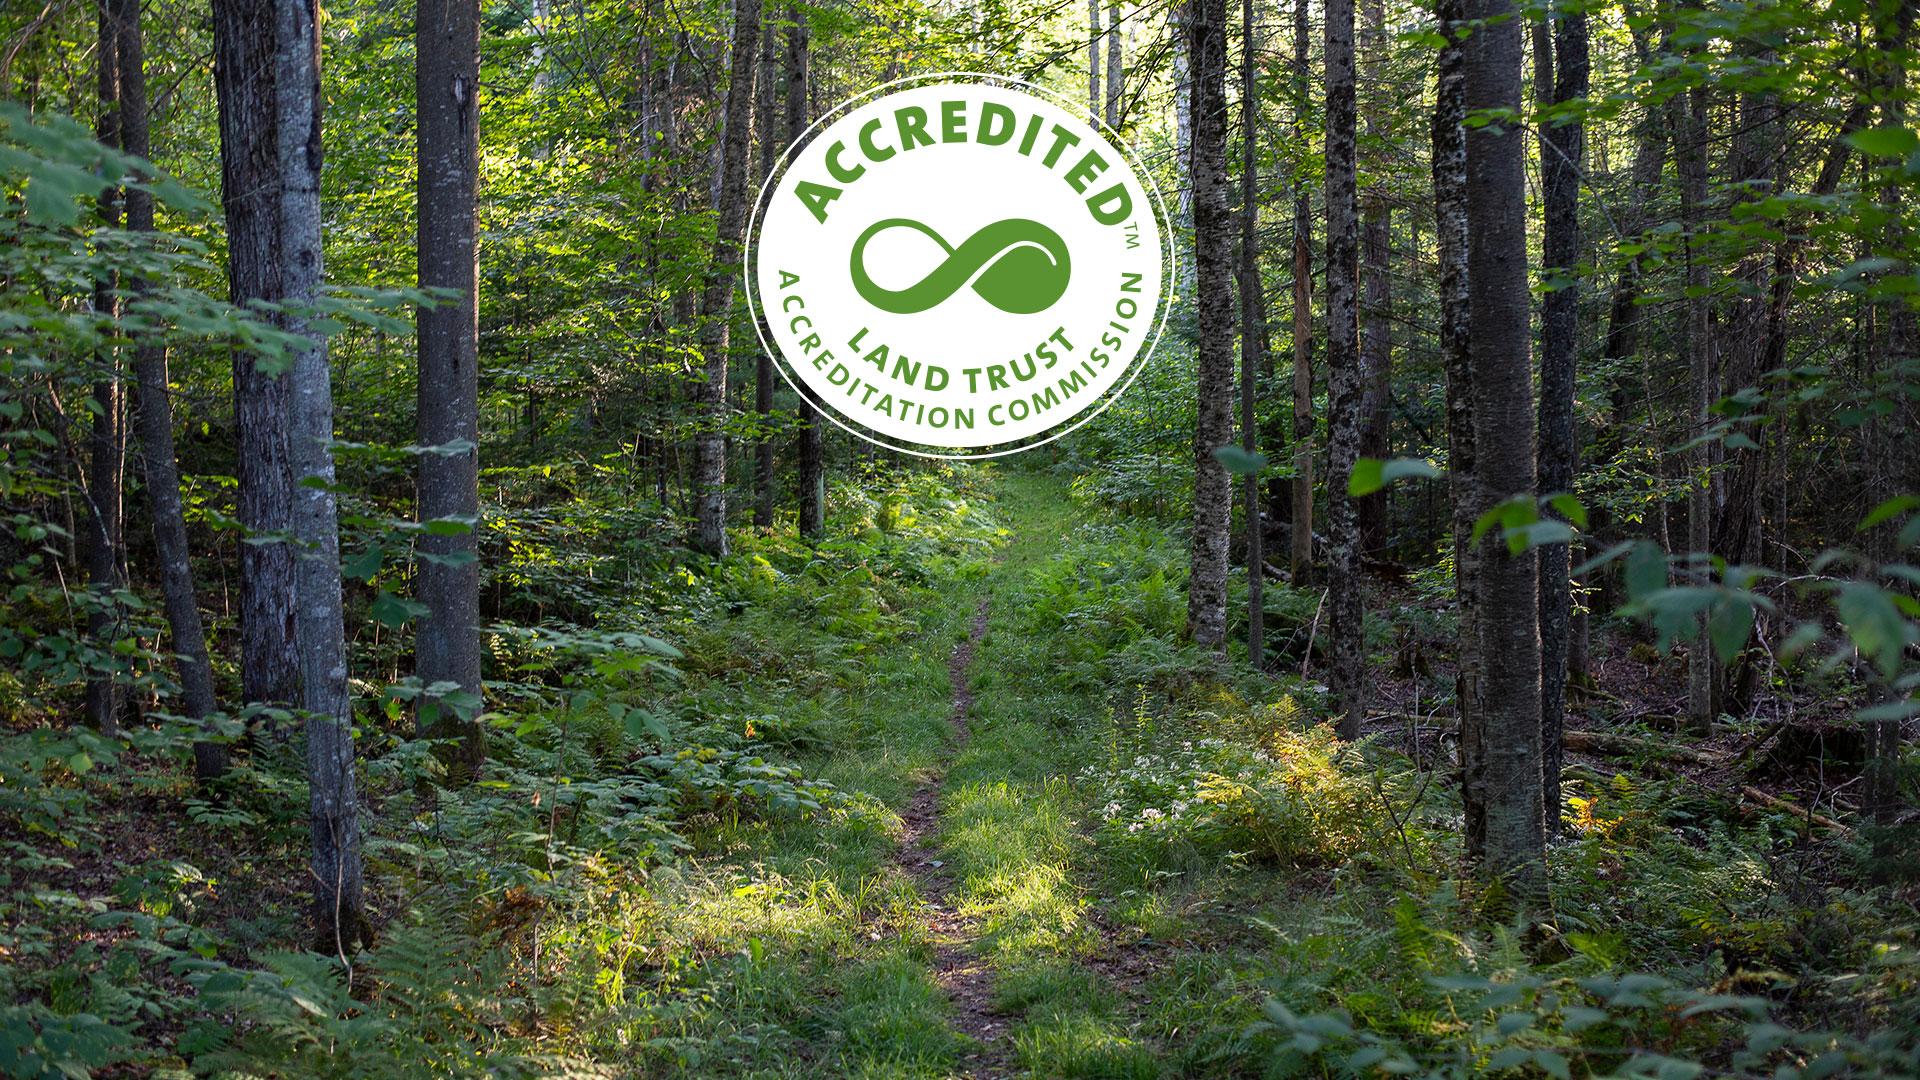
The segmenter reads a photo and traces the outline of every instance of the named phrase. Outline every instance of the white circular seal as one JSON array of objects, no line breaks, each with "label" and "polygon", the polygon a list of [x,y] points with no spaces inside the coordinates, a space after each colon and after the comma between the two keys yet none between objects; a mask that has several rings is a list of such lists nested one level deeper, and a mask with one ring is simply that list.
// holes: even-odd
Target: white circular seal
[{"label": "white circular seal", "polygon": [[1107,129],[1028,84],[988,75],[946,74],[893,82],[845,102],[814,124],[786,155],[758,198],[746,258],[746,282],[758,332],[791,384],[846,429],[877,444],[926,457],[995,457],[1046,442],[1093,418],[1127,387],[1150,354],[1164,320],[1173,254],[1161,199],[1132,156]]}]

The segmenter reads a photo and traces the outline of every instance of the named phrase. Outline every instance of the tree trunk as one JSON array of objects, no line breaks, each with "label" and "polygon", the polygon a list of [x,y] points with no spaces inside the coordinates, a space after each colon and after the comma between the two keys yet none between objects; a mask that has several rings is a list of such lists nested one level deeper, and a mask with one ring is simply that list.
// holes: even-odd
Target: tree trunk
[{"label": "tree trunk", "polygon": [[[1584,125],[1577,117],[1541,121],[1539,136],[1544,205],[1543,274],[1548,290],[1542,303],[1539,423],[1540,427],[1538,488],[1541,495],[1571,492],[1578,458],[1574,419],[1579,311],[1578,268],[1582,246],[1578,217],[1578,192],[1585,155]],[[1539,547],[1541,662],[1541,737],[1545,826],[1549,833],[1559,832],[1560,780],[1571,623],[1570,544],[1558,543]],[[1557,106],[1585,99],[1588,86],[1587,32],[1584,11],[1557,12],[1534,27],[1535,93],[1542,105]]]},{"label": "tree trunk", "polygon": [[1187,624],[1195,641],[1204,646],[1224,648],[1231,498],[1230,477],[1214,452],[1232,441],[1233,367],[1232,214],[1229,208],[1226,175],[1226,0],[1190,0],[1186,13],[1192,92],[1190,106],[1193,122],[1189,176],[1193,195],[1197,342],[1196,423],[1194,445],[1195,475]]},{"label": "tree trunk", "polygon": [[1101,37],[1101,0],[1088,0],[1088,116],[1091,123],[1099,124],[1103,103],[1101,84],[1102,62]]},{"label": "tree trunk", "polygon": [[1328,558],[1332,684],[1339,711],[1337,730],[1341,739],[1358,739],[1365,708],[1365,690],[1362,583],[1359,574],[1359,532],[1355,501],[1347,492],[1359,445],[1365,376],[1357,340],[1357,266],[1354,0],[1328,0],[1325,8],[1327,269],[1327,363],[1329,374]]},{"label": "tree trunk", "polygon": [[[122,485],[125,443],[118,349],[108,345],[95,358],[100,370],[91,392],[96,410],[90,428],[85,552],[89,599],[87,634],[98,655],[86,684],[85,711],[89,724],[107,736],[118,733],[121,696],[112,645],[123,624],[117,595],[124,586],[120,569],[123,562]],[[122,114],[119,9],[116,0],[97,0],[98,140],[109,147],[120,147]],[[120,315],[118,276],[109,270],[94,283],[94,313],[103,325],[118,322]],[[103,224],[113,230],[121,225],[121,190],[109,186],[99,198],[98,208]]]},{"label": "tree trunk", "polygon": [[726,556],[726,440],[723,428],[728,414],[728,361],[734,292],[747,215],[747,160],[750,141],[756,44],[762,12],[760,0],[735,0],[728,92],[725,101],[718,184],[716,234],[702,299],[701,347],[705,379],[698,389],[702,416],[695,446],[695,530],[691,541],[696,548],[713,556]]},{"label": "tree trunk", "polygon": [[[1294,188],[1292,252],[1292,335],[1293,339],[1292,426],[1294,445],[1294,475],[1291,491],[1290,576],[1296,585],[1303,581],[1313,563],[1313,438],[1314,434],[1312,361],[1313,345],[1311,298],[1312,292],[1311,250],[1312,244],[1311,196],[1304,181],[1296,175]],[[1307,145],[1306,104],[1309,88],[1309,33],[1308,0],[1296,0],[1294,15],[1294,94],[1293,135],[1296,146]]]},{"label": "tree trunk", "polygon": [[[801,392],[801,424],[799,434],[799,528],[803,536],[817,539],[824,534],[825,494],[823,420],[807,393]],[[808,94],[808,26],[804,12],[797,6],[790,6],[786,59],[787,91],[786,103],[787,137],[790,143],[798,143],[805,135],[809,121]]]},{"label": "tree trunk", "polygon": [[1107,11],[1107,34],[1105,96],[1105,112],[1104,119],[1107,126],[1117,130],[1120,124],[1121,100],[1124,72],[1122,39],[1119,31],[1122,21],[1122,9],[1118,0],[1110,0]]},{"label": "tree trunk", "polygon": [[[1260,275],[1258,232],[1258,105],[1256,71],[1258,45],[1253,0],[1242,0],[1243,49],[1241,74],[1242,154],[1239,272],[1241,350],[1240,395],[1242,448],[1251,456],[1257,449],[1257,377],[1268,368],[1264,288]],[[1264,611],[1263,606],[1265,518],[1259,475],[1250,473],[1244,477],[1248,582],[1248,659],[1256,669],[1264,667]]]},{"label": "tree trunk", "polygon": [[[756,527],[769,528],[774,524],[776,473],[775,443],[766,432],[772,427],[775,384],[779,378],[771,353],[765,348],[756,349],[755,384],[755,408],[761,432],[755,447],[755,502],[753,522]],[[761,184],[769,178],[780,154],[785,119],[777,113],[776,23],[771,17],[763,21],[759,69],[756,80],[755,126],[760,131],[762,167],[757,171]]]},{"label": "tree trunk", "polygon": [[1445,374],[1451,535],[1458,606],[1456,705],[1460,728],[1461,779],[1468,851],[1482,851],[1485,837],[1484,798],[1474,786],[1479,777],[1471,766],[1480,756],[1482,665],[1478,624],[1480,553],[1470,539],[1475,520],[1474,397],[1470,346],[1471,306],[1468,270],[1470,224],[1467,207],[1467,167],[1465,133],[1464,0],[1438,0],[1437,13],[1445,43],[1437,56],[1436,104],[1432,128],[1432,162],[1438,259],[1439,340]]},{"label": "tree trunk", "polygon": [[[1391,339],[1390,335],[1391,291],[1388,272],[1391,244],[1391,210],[1381,179],[1374,179],[1366,193],[1362,227],[1363,271],[1360,352],[1362,368],[1365,372],[1358,455],[1383,460],[1390,456]],[[1383,0],[1368,0],[1364,12],[1369,98],[1366,126],[1370,144],[1382,138],[1377,117],[1384,104],[1378,100],[1384,78],[1386,39]],[[1384,489],[1356,500],[1361,551],[1371,553],[1382,552],[1388,544],[1388,491]]]},{"label": "tree trunk", "polygon": [[[284,540],[291,527],[293,493],[288,441],[291,388],[281,360],[236,351],[233,358],[236,441],[237,517],[247,535],[239,546],[239,607],[242,700],[288,708],[299,699],[299,661],[295,625],[294,551]],[[278,192],[282,182],[277,127],[280,72],[275,57],[276,7],[265,0],[218,0],[214,3],[215,73],[222,161],[222,199],[227,225],[230,292],[235,304],[278,303],[283,297]]]},{"label": "tree trunk", "polygon": [[[351,701],[348,680],[331,441],[334,437],[328,354],[324,336],[308,328],[306,317],[296,312],[287,318],[287,330],[306,339],[293,358],[289,451],[294,474],[300,482],[293,510],[293,534],[302,551],[297,570],[298,632],[307,739],[315,912],[319,943],[344,955],[365,933]],[[278,139],[283,181],[278,190],[279,224],[285,261],[283,292],[289,303],[310,305],[319,298],[323,273],[320,200],[322,109],[317,0],[284,0],[273,7],[280,34],[274,61],[279,70]]]},{"label": "tree trunk", "polygon": [[[1704,433],[1713,396],[1713,344],[1709,316],[1709,264],[1699,249],[1705,226],[1707,190],[1707,104],[1704,91],[1696,89],[1678,100],[1682,122],[1674,131],[1686,229],[1685,263],[1687,288],[1685,341],[1689,356],[1685,429],[1690,440],[1698,440]],[[1703,442],[1686,452],[1687,498],[1687,544],[1689,552],[1704,556],[1711,544],[1711,509],[1707,475],[1710,459],[1708,446]],[[1688,718],[1694,733],[1709,734],[1716,712],[1713,700],[1714,660],[1702,619],[1688,651]]]},{"label": "tree trunk", "polygon": [[479,527],[477,325],[478,0],[419,0],[416,9],[416,82],[418,106],[418,279],[420,287],[456,290],[460,298],[419,311],[417,337],[419,442],[443,449],[419,457],[418,496],[420,520],[454,519],[470,523],[464,533],[421,536],[417,597],[429,609],[417,626],[415,672],[425,689],[452,683],[470,699],[457,706],[430,692],[421,697],[418,719],[421,736],[459,741],[442,752],[449,782],[463,783],[476,778],[486,756],[484,733],[476,718],[482,680],[477,531]]},{"label": "tree trunk", "polygon": [[[189,542],[185,526],[173,432],[166,345],[150,337],[136,346],[133,357],[139,454],[160,579],[164,613],[171,633],[185,715],[201,721],[217,710],[210,658],[193,580]],[[122,141],[125,152],[144,159],[150,155],[143,40],[138,0],[112,0],[118,12]],[[130,186],[125,194],[127,227],[134,232],[151,233],[155,227],[152,193]],[[204,782],[224,774],[228,764],[225,744],[212,741],[195,742],[195,778]],[[145,281],[129,281],[128,290],[137,302],[149,292]]]},{"label": "tree trunk", "polygon": [[[1529,338],[1524,126],[1497,122],[1467,132],[1467,170],[1469,333],[1473,391],[1476,512],[1535,489],[1534,426]],[[1498,530],[1482,540],[1476,623],[1484,677],[1468,794],[1477,799],[1484,831],[1477,849],[1470,849],[1484,877],[1502,883],[1510,895],[1529,908],[1544,899],[1545,882],[1540,731],[1540,684],[1537,561],[1531,552],[1510,555]],[[1464,42],[1465,106],[1468,113],[1521,108],[1521,37],[1511,0],[1468,0],[1464,13],[1478,24]]]}]

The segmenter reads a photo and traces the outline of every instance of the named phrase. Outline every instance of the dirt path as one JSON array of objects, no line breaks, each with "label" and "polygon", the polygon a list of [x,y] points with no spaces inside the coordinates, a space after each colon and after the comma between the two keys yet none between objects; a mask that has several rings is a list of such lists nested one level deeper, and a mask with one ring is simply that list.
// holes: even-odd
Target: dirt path
[{"label": "dirt path", "polygon": [[[951,1001],[953,1028],[981,1044],[963,1059],[965,1075],[984,1078],[1009,1076],[1013,1071],[1008,1019],[993,1012],[992,970],[973,950],[977,929],[955,910],[952,900],[955,882],[936,845],[944,772],[927,780],[917,790],[903,813],[905,834],[895,861],[915,881],[924,902],[929,936],[935,947],[934,974]],[[949,716],[954,753],[965,746],[970,736],[968,718],[974,702],[968,671],[988,624],[988,600],[983,599],[975,611],[967,638],[957,645],[948,661],[953,703]]]}]

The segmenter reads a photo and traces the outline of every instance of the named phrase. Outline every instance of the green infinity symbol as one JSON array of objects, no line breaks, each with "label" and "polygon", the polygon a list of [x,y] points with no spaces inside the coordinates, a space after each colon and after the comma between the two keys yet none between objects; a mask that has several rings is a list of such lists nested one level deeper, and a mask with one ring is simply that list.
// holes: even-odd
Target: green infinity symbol
[{"label": "green infinity symbol", "polygon": [[[874,223],[855,241],[850,258],[851,279],[860,295],[874,306],[895,314],[913,314],[936,307],[967,285],[992,306],[1011,314],[1033,314],[1049,308],[1065,293],[1070,277],[1070,261],[1066,244],[1055,231],[1036,221],[1010,217],[981,228],[955,248],[929,226],[909,218],[888,218]],[[918,282],[899,290],[883,288],[869,276],[864,259],[867,244],[880,232],[897,227],[911,228],[930,238],[946,252],[948,257]]]}]

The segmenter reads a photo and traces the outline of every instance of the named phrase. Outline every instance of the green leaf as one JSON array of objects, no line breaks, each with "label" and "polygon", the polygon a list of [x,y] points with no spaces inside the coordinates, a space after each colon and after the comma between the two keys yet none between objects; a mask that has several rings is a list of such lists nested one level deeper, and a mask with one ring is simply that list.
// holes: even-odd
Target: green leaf
[{"label": "green leaf", "polygon": [[1627,554],[1624,576],[1629,600],[1640,600],[1665,588],[1668,580],[1668,560],[1663,550],[1656,544],[1650,541],[1641,541],[1634,544]]},{"label": "green leaf", "polygon": [[422,529],[427,535],[443,536],[466,535],[473,532],[476,520],[472,515],[450,515],[421,522]]},{"label": "green leaf", "polygon": [[1228,444],[1216,447],[1213,451],[1214,456],[1228,472],[1238,476],[1255,475],[1266,469],[1269,463],[1265,455],[1257,452],[1250,452],[1237,445]]},{"label": "green leaf", "polygon": [[82,751],[72,754],[66,758],[66,764],[71,771],[76,774],[85,774],[91,770],[94,763],[90,755]]},{"label": "green leaf", "polygon": [[1848,635],[1860,652],[1874,662],[1888,679],[1897,673],[1910,627],[1885,590],[1862,582],[1849,582],[1841,585],[1836,605]]},{"label": "green leaf", "polygon": [[1755,609],[1750,597],[1742,593],[1732,593],[1715,602],[1708,619],[1708,634],[1716,654],[1723,664],[1731,663],[1745,646],[1755,621]]},{"label": "green leaf", "polygon": [[403,598],[382,589],[371,605],[369,613],[372,618],[383,625],[397,629],[413,619],[428,614],[430,609],[425,605],[412,600]]},{"label": "green leaf", "polygon": [[1443,475],[1442,471],[1427,459],[1403,457],[1385,460],[1369,458],[1358,458],[1349,477],[1348,492],[1350,496],[1358,497],[1372,494],[1402,479],[1411,477],[1433,479]]},{"label": "green leaf", "polygon": [[1895,517],[1920,507],[1920,496],[1908,495],[1900,495],[1885,501],[1874,508],[1859,524],[1856,531],[1864,532]]},{"label": "green leaf", "polygon": [[1588,516],[1584,506],[1577,497],[1569,493],[1558,493],[1548,497],[1546,501],[1558,513],[1569,522],[1584,530],[1588,525]]},{"label": "green leaf", "polygon": [[1846,136],[1846,141],[1866,155],[1894,157],[1903,156],[1920,147],[1920,136],[1910,129],[1896,125],[1859,130]]},{"label": "green leaf", "polygon": [[343,576],[364,582],[370,582],[379,572],[384,564],[385,553],[383,549],[376,545],[345,563],[342,568]]}]

